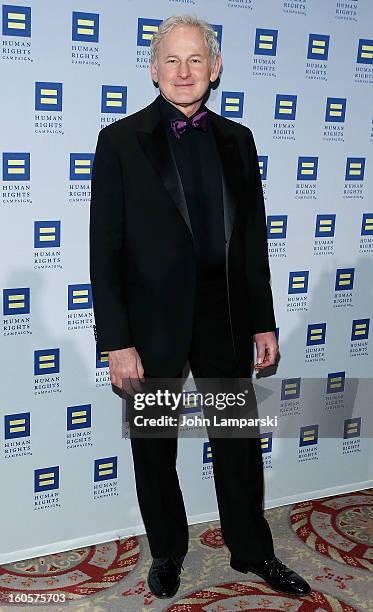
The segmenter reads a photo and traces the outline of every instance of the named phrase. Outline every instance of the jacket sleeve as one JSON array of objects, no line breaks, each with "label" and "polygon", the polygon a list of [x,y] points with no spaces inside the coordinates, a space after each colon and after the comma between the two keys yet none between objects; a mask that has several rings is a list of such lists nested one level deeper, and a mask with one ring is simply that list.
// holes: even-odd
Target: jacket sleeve
[{"label": "jacket sleeve", "polygon": [[132,346],[125,299],[123,288],[124,249],[123,238],[124,234],[123,219],[124,196],[123,192],[120,160],[105,129],[99,133],[92,170],[89,234],[89,240],[90,252],[89,257],[93,304],[95,319],[95,334],[98,350],[103,351],[115,350]]},{"label": "jacket sleeve", "polygon": [[253,334],[271,331],[275,331],[276,327],[270,278],[270,272],[268,254],[266,219],[262,186],[261,178],[256,148],[252,132],[248,130],[249,141],[248,146],[249,162],[250,190],[248,195],[250,208],[253,213],[249,212],[246,230],[246,273],[247,277],[250,303],[250,316]]}]

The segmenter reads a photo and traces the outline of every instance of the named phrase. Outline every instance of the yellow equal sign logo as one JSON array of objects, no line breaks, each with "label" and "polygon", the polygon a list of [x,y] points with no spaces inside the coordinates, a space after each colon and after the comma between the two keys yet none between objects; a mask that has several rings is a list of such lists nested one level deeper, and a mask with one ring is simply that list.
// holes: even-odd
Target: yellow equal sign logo
[{"label": "yellow equal sign logo", "polygon": [[100,351],[98,355],[98,361],[101,363],[108,363],[109,361],[109,351]]},{"label": "yellow equal sign logo", "polygon": [[351,162],[349,165],[349,174],[352,175],[359,175],[361,174],[362,164],[361,162]]},{"label": "yellow equal sign logo", "polygon": [[93,36],[95,32],[95,23],[93,19],[79,18],[77,20],[77,34]]},{"label": "yellow equal sign logo", "polygon": [[106,94],[106,106],[109,107],[122,107],[123,103],[123,92],[107,91]]},{"label": "yellow equal sign logo", "polygon": [[259,37],[259,43],[258,45],[259,49],[264,49],[271,50],[273,47],[274,40],[274,36],[273,35],[265,34],[260,34]]},{"label": "yellow equal sign logo", "polygon": [[19,12],[8,12],[7,17],[8,18],[7,25],[8,29],[21,30],[25,30],[26,28],[26,17],[25,13]]},{"label": "yellow equal sign logo", "polygon": [[357,433],[359,429],[359,422],[355,421],[348,423],[346,423],[346,434],[349,435]]},{"label": "yellow equal sign logo", "polygon": [[9,422],[9,432],[11,433],[22,432],[26,430],[26,419],[24,418],[20,418],[18,419],[10,419]]},{"label": "yellow equal sign logo", "polygon": [[76,424],[85,423],[87,419],[87,411],[85,408],[84,410],[72,411],[71,414],[71,423],[75,425]]},{"label": "yellow equal sign logo", "polygon": [[91,171],[91,160],[89,159],[75,159],[74,162],[74,173],[77,174],[87,174],[89,175]]},{"label": "yellow equal sign logo", "polygon": [[293,102],[289,100],[280,100],[279,103],[279,114],[292,114],[293,110]]},{"label": "yellow equal sign logo", "polygon": [[364,321],[364,323],[355,323],[354,328],[354,334],[355,336],[364,335],[366,334],[367,325]]},{"label": "yellow equal sign logo", "polygon": [[330,219],[320,219],[319,224],[319,231],[322,232],[329,232],[332,226],[332,220]]},{"label": "yellow equal sign logo", "polygon": [[293,276],[292,281],[292,287],[293,289],[297,289],[304,288],[305,286],[305,276]]},{"label": "yellow equal sign logo", "polygon": [[291,383],[286,383],[284,387],[285,394],[286,396],[293,395],[297,393],[297,383],[295,382]]},{"label": "yellow equal sign logo", "polygon": [[53,368],[55,367],[55,354],[51,353],[53,354],[43,355],[39,355],[39,361],[38,366],[39,370]]},{"label": "yellow equal sign logo", "polygon": [[56,237],[56,227],[54,226],[41,227],[43,226],[39,227],[39,242],[44,242],[55,241]]},{"label": "yellow equal sign logo", "polygon": [[338,279],[338,284],[341,285],[339,286],[350,285],[352,276],[353,275],[349,272],[345,272],[347,273],[340,273]]},{"label": "yellow equal sign logo", "polygon": [[315,440],[316,436],[316,431],[313,429],[303,430],[303,436],[302,438],[304,442],[309,442]]},{"label": "yellow equal sign logo", "polygon": [[55,473],[53,472],[46,472],[38,475],[38,480],[39,480],[38,484],[40,488],[41,487],[54,484],[55,480]]},{"label": "yellow equal sign logo", "polygon": [[272,220],[270,226],[270,232],[274,234],[283,232],[283,228],[284,222],[281,220]]},{"label": "yellow equal sign logo", "polygon": [[330,103],[329,108],[329,115],[332,116],[337,117],[341,117],[343,112],[343,104],[341,103]]},{"label": "yellow equal sign logo", "polygon": [[7,161],[7,174],[10,175],[25,175],[26,171],[26,160],[24,159],[10,159],[10,157]]},{"label": "yellow equal sign logo", "polygon": [[315,164],[314,162],[310,162],[302,161],[301,164],[301,174],[304,175],[310,175],[314,174]]},{"label": "yellow equal sign logo", "polygon": [[238,112],[240,108],[240,98],[228,97],[225,100],[225,110],[227,111]]},{"label": "yellow equal sign logo", "polygon": [[73,289],[72,292],[72,303],[75,304],[84,304],[88,303],[89,299],[89,293],[88,289]]},{"label": "yellow equal sign logo", "polygon": [[110,462],[100,463],[99,462],[98,471],[98,475],[101,476],[106,476],[112,474],[113,474],[114,468],[114,464],[111,460]]},{"label": "yellow equal sign logo", "polygon": [[363,225],[362,223],[363,228],[363,232],[369,233],[373,232],[373,216],[365,215],[363,218]]},{"label": "yellow equal sign logo", "polygon": [[150,24],[143,24],[142,32],[142,36],[143,40],[150,41],[158,30],[159,26]]},{"label": "yellow equal sign logo", "polygon": [[324,55],[325,53],[326,41],[324,40],[314,39],[312,42],[312,52],[313,54],[317,54]]},{"label": "yellow equal sign logo", "polygon": [[368,42],[370,43],[363,43],[361,44],[359,57],[364,59],[367,60],[372,60],[373,62],[373,46],[372,42]]},{"label": "yellow equal sign logo", "polygon": [[8,297],[8,309],[12,309],[23,308],[25,307],[25,302],[26,298],[25,294],[9,294]]},{"label": "yellow equal sign logo", "polygon": [[343,385],[344,377],[340,375],[336,376],[331,376],[328,380],[328,385],[330,389],[338,389],[342,387]]},{"label": "yellow equal sign logo", "polygon": [[314,340],[318,340],[322,339],[323,335],[323,329],[321,328],[311,328],[310,333],[311,339]]},{"label": "yellow equal sign logo", "polygon": [[43,104],[53,104],[57,105],[58,103],[58,90],[54,88],[41,88],[40,91],[40,103]]}]

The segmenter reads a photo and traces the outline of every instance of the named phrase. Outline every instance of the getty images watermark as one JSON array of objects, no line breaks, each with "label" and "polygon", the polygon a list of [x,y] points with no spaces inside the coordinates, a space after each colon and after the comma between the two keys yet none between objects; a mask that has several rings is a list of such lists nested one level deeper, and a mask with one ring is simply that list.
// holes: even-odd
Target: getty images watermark
[{"label": "getty images watermark", "polygon": [[[193,379],[194,389],[188,388],[188,380],[146,378],[143,384],[135,383],[131,393],[125,395],[125,421],[128,425],[129,437],[171,437],[175,436],[196,437],[203,437],[206,429],[210,437],[260,437],[260,428],[275,429],[278,425],[278,416],[269,414],[258,414],[256,397],[251,379],[233,378],[199,378]],[[129,381],[123,381],[125,389],[131,389]]]},{"label": "getty images watermark", "polygon": [[[163,390],[159,389],[155,392],[142,393],[138,392],[134,394],[133,407],[135,411],[142,411],[150,407],[163,407],[179,414],[175,417],[171,414],[163,414],[156,418],[146,416],[142,414],[135,414],[133,420],[136,427],[212,427],[237,427],[241,428],[266,427],[278,427],[278,417],[267,415],[263,417],[222,417],[220,413],[202,417],[199,413],[191,414],[186,411],[199,407],[220,411],[230,408],[243,407],[247,406],[247,396],[251,392],[247,389],[239,393],[227,392],[209,392],[203,393],[195,391],[189,391],[173,392],[168,389]],[[183,407],[186,412],[182,412]]]},{"label": "getty images watermark", "polygon": [[123,387],[133,391],[123,395],[122,423],[124,437],[206,437],[206,431],[210,437],[241,437],[258,438],[269,432],[278,438],[299,439],[305,431],[309,437],[306,442],[316,444],[318,439],[342,439],[373,438],[373,412],[372,407],[373,379],[348,377],[339,371],[312,378],[289,377],[285,378],[265,377],[257,381],[250,378],[212,379],[203,378],[167,379],[145,378],[144,382],[126,380]]}]

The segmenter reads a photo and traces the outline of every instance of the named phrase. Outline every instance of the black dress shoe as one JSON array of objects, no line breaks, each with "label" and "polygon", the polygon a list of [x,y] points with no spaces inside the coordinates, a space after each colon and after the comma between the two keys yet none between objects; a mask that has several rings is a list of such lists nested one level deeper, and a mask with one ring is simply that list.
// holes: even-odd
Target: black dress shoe
[{"label": "black dress shoe", "polygon": [[274,589],[287,594],[301,596],[308,595],[311,591],[310,585],[300,576],[281,562],[275,555],[274,557],[259,563],[248,564],[235,559],[231,557],[230,564],[232,568],[244,573],[251,572],[261,577]]},{"label": "black dress shoe", "polygon": [[182,565],[185,555],[180,557],[154,558],[148,574],[148,585],[152,594],[159,598],[169,598],[174,596],[178,591],[180,584],[180,576]]}]

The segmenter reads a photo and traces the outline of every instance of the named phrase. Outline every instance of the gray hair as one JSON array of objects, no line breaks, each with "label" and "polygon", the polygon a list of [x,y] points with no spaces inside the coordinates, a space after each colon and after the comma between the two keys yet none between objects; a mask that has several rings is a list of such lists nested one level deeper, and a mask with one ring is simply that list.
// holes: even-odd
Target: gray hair
[{"label": "gray hair", "polygon": [[150,59],[151,63],[156,63],[156,58],[159,45],[162,39],[175,27],[181,25],[187,25],[197,27],[202,31],[207,49],[209,53],[212,67],[214,66],[217,58],[220,54],[220,51],[215,32],[212,26],[207,22],[194,16],[187,14],[183,15],[177,15],[171,16],[162,21],[157,31],[153,35],[150,46]]}]

